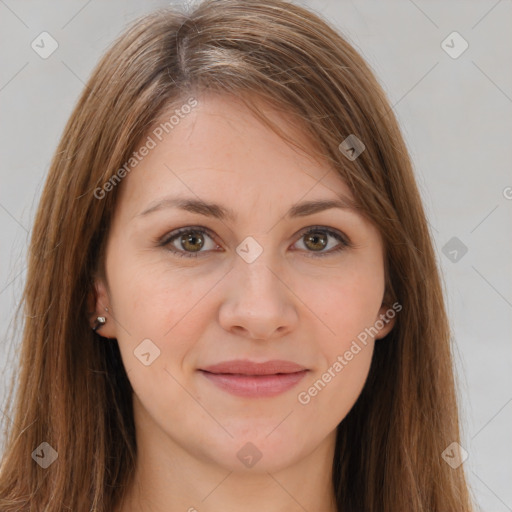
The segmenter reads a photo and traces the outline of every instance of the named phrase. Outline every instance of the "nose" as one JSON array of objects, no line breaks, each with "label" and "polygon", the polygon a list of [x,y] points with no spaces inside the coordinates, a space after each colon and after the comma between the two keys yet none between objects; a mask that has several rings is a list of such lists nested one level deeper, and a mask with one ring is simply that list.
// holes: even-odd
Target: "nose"
[{"label": "nose", "polygon": [[281,337],[293,331],[297,324],[298,318],[296,304],[297,299],[285,281],[283,273],[279,271],[266,255],[268,251],[264,251],[255,262],[248,263],[241,258],[237,259],[226,283],[225,294],[225,299],[221,305],[219,313],[219,322],[226,331],[253,339],[264,340]]}]

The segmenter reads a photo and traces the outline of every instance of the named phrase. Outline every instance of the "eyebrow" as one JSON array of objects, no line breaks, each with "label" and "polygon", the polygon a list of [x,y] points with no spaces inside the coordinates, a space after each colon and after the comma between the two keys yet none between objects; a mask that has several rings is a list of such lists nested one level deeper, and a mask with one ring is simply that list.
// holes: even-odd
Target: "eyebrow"
[{"label": "eyebrow", "polygon": [[[236,213],[231,209],[215,203],[209,202],[194,198],[186,198],[172,197],[160,200],[150,205],[143,211],[136,216],[138,217],[145,216],[156,211],[166,208],[178,208],[182,210],[202,215],[216,218],[220,220],[232,221],[236,220]],[[296,204],[291,207],[285,215],[286,218],[304,217],[310,215],[326,210],[335,208],[344,210],[357,211],[359,208],[354,201],[344,196],[340,196],[337,200],[320,200],[308,201]]]}]

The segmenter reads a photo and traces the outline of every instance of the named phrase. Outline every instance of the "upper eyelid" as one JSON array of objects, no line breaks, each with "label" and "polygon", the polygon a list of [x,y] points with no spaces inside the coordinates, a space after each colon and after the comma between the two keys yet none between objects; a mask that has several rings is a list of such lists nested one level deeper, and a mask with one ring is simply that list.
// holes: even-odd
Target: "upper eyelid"
[{"label": "upper eyelid", "polygon": [[163,244],[170,243],[171,240],[179,236],[184,233],[197,231],[204,232],[209,235],[213,239],[215,239],[215,236],[211,230],[205,227],[199,226],[186,226],[188,227],[178,228],[163,235],[159,240]]}]

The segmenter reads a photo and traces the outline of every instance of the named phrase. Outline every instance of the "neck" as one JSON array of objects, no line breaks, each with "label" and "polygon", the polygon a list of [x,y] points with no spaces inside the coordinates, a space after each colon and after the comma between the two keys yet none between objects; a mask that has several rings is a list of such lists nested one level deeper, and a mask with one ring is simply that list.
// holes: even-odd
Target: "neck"
[{"label": "neck", "polygon": [[225,512],[262,512],[302,512],[306,510],[320,512],[337,512],[332,481],[332,465],[336,435],[336,431],[331,432],[312,453],[279,470],[269,471],[261,464],[245,470],[233,470],[214,460],[208,459],[189,452],[160,430],[151,432],[140,427],[137,431],[137,462],[134,476],[118,512],[211,512],[221,510]]}]

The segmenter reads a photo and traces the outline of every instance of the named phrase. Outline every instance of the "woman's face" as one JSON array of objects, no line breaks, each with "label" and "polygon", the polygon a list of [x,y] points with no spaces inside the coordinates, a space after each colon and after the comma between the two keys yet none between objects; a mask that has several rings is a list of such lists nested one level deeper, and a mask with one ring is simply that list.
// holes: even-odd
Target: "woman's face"
[{"label": "woman's face", "polygon": [[[272,471],[291,465],[322,446],[334,447],[335,430],[357,400],[368,374],[375,338],[386,336],[394,322],[381,320],[390,307],[382,304],[384,292],[384,257],[380,233],[358,212],[349,208],[321,207],[320,202],[348,202],[354,197],[334,171],[292,148],[253,117],[243,105],[233,98],[211,95],[198,98],[198,106],[180,120],[162,141],[150,134],[156,144],[123,181],[107,245],[105,269],[106,281],[97,280],[97,313],[108,317],[100,331],[103,336],[117,338],[128,377],[134,390],[134,410],[137,434],[142,439],[157,440],[161,450],[181,451],[201,461],[238,472],[253,466],[263,471]],[[289,120],[267,112],[304,148],[308,142]],[[259,367],[238,365],[233,360],[257,363],[282,362]],[[224,367],[205,369],[226,362]]]}]

